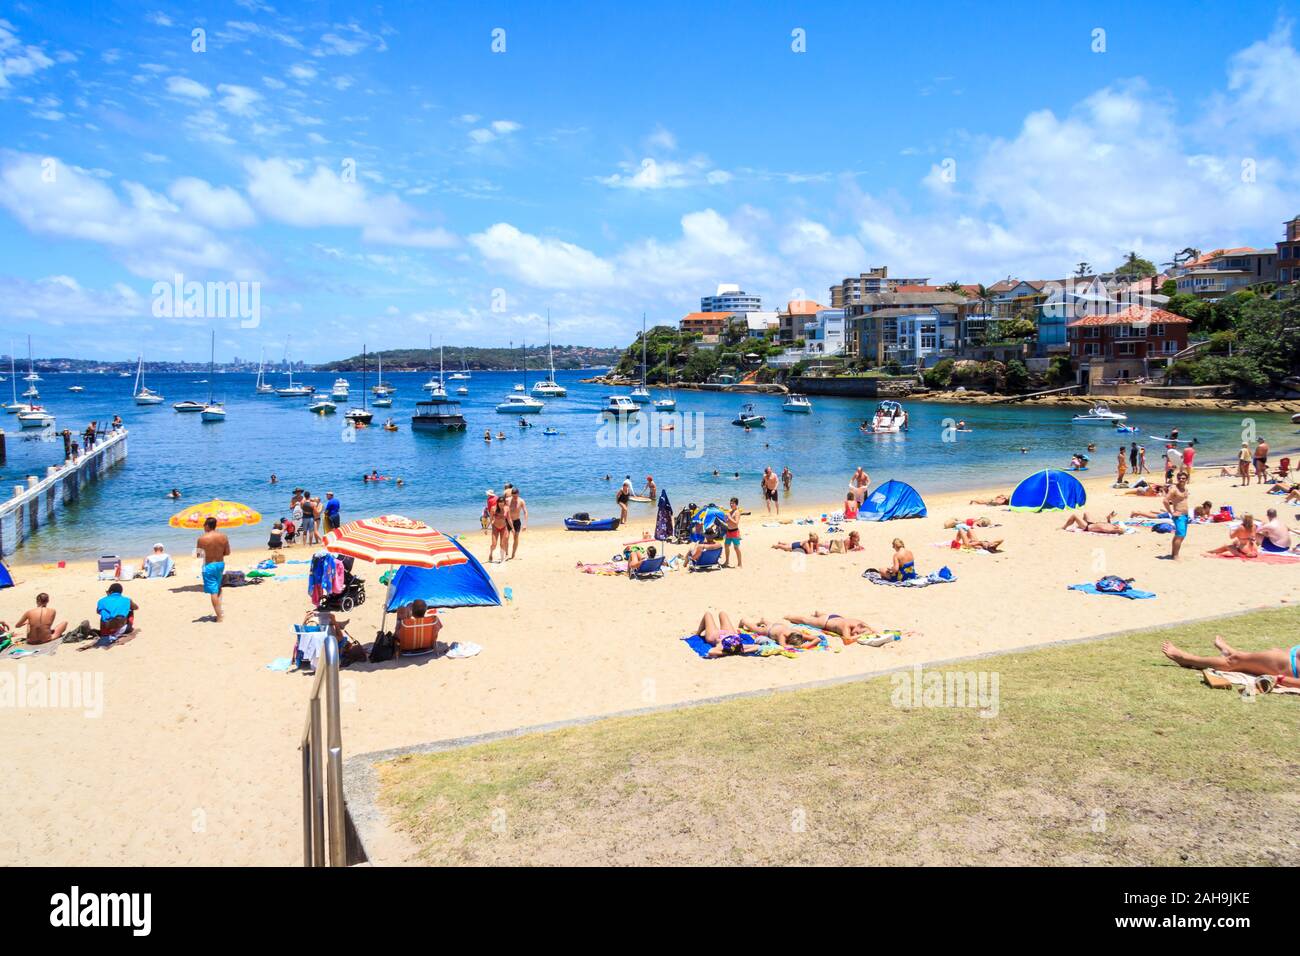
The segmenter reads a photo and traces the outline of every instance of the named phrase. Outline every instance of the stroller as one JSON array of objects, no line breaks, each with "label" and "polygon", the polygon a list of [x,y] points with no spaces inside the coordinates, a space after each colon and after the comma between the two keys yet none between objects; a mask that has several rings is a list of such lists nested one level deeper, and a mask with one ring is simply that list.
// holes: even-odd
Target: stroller
[{"label": "stroller", "polygon": [[343,556],[338,559],[344,564],[344,589],[340,592],[323,597],[318,607],[322,609],[350,612],[354,607],[364,604],[366,600],[365,580],[353,574],[352,569],[355,559],[350,556]]},{"label": "stroller", "polygon": [[692,519],[697,507],[692,503],[680,511],[674,520],[672,543],[681,544],[689,543],[692,527]]}]

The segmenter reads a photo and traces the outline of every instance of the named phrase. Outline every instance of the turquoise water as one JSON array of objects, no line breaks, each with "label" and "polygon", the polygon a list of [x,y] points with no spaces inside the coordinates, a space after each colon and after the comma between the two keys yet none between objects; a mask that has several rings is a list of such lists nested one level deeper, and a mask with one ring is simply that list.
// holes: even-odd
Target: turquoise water
[{"label": "turquoise water", "polygon": [[[307,413],[303,400],[254,395],[254,375],[217,374],[215,392],[228,403],[228,421],[212,425],[170,409],[175,400],[207,398],[202,374],[151,375],[148,384],[167,398],[164,406],[138,407],[131,400],[131,378],[48,374],[39,386],[58,427],[80,432],[90,420],[122,416],[131,432],[128,461],[22,546],[17,560],[80,559],[107,552],[142,554],[154,540],[186,549],[194,535],[169,530],[166,520],[184,504],[219,497],[243,501],[264,513],[265,524],[232,532],[234,546],[260,546],[272,518],[285,512],[293,486],[337,493],[347,518],[395,512],[421,518],[452,532],[477,527],[485,489],[519,484],[535,523],[552,522],[580,510],[599,516],[617,514],[613,496],[625,473],[640,487],[651,473],[678,509],[690,502],[723,502],[735,493],[749,507],[761,507],[757,483],[765,465],[794,472],[793,504],[839,500],[856,465],[866,467],[875,483],[897,476],[926,491],[1006,485],[1042,466],[1067,467],[1070,454],[1096,440],[1092,474],[1110,473],[1121,438],[1104,426],[1073,426],[1070,410],[910,403],[911,429],[905,436],[863,436],[856,425],[874,409],[874,400],[813,397],[813,415],[783,414],[780,397],[678,391],[678,412],[692,415],[672,433],[646,430],[652,440],[678,441],[678,447],[613,447],[597,413],[611,388],[577,382],[586,373],[562,372],[556,377],[570,389],[568,398],[549,400],[531,429],[519,429],[516,419],[493,411],[518,379],[516,373],[474,373],[462,405],[470,427],[462,434],[412,433],[408,421],[427,373],[386,376],[398,389],[392,410],[376,409],[375,425],[345,442],[342,414],[323,418]],[[1183,438],[1199,438],[1198,462],[1232,458],[1241,440],[1243,415],[1141,409],[1130,416],[1146,436],[1178,426]],[[62,445],[28,440],[7,420],[9,459],[0,476],[6,488],[61,458]],[[1297,445],[1296,428],[1285,415],[1258,415],[1254,425],[1278,452]],[[729,423],[746,401],[768,416],[767,427],[747,432]],[[405,479],[405,486],[360,481],[371,470]],[[307,374],[301,379],[327,393],[335,374]],[[633,505],[633,527],[650,526],[651,508]],[[966,419],[974,432],[952,436],[944,421]],[[394,434],[377,427],[390,414],[402,428]],[[485,444],[482,431],[505,432],[509,439]],[[173,486],[184,492],[180,504],[164,497]],[[1150,459],[1159,457],[1160,442],[1146,440]],[[360,399],[360,375],[352,374],[353,397]],[[541,434],[547,424],[559,429],[558,437]],[[87,388],[77,395],[66,390],[74,382]]]}]

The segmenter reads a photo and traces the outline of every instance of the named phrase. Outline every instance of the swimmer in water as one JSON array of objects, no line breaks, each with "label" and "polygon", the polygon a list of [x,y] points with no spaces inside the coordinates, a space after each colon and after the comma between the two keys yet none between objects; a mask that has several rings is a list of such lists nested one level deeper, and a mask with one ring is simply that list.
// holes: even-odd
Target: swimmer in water
[{"label": "swimmer in water", "polygon": [[167,497],[171,499],[177,499],[181,498],[181,492],[177,489],[173,488],[168,494]]},{"label": "swimmer in water", "polygon": [[493,440],[490,432],[490,430],[485,430],[484,439],[485,443],[489,443]]}]

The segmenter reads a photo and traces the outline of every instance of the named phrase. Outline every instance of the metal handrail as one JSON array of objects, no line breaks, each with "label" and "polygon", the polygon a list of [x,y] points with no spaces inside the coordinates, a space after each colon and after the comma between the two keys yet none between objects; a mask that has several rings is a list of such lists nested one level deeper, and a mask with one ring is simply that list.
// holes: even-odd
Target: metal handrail
[{"label": "metal handrail", "polygon": [[[348,856],[345,801],[343,793],[338,643],[332,629],[327,626],[322,655],[322,663],[318,666],[308,705],[308,714],[301,741],[303,798],[303,866],[348,866]],[[325,713],[327,737],[322,755],[322,688],[325,692]]]}]

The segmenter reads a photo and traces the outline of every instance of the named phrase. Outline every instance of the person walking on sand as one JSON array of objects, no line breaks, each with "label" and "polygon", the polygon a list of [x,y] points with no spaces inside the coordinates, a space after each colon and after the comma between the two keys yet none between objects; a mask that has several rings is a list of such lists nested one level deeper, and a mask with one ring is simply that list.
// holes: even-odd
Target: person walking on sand
[{"label": "person walking on sand", "polygon": [[1164,496],[1164,505],[1174,524],[1174,533],[1171,543],[1170,560],[1176,560],[1187,533],[1189,520],[1188,511],[1189,493],[1187,487],[1187,474],[1180,471],[1175,485],[1169,487]]},{"label": "person walking on sand", "polygon": [[216,518],[208,517],[204,523],[204,534],[199,537],[196,544],[196,550],[202,554],[204,561],[202,572],[203,589],[210,597],[216,623],[223,622],[223,612],[221,599],[222,581],[224,573],[224,560],[231,552],[229,541],[225,534],[218,531]]},{"label": "person walking on sand", "polygon": [[519,540],[522,530],[526,530],[528,514],[526,503],[519,493],[519,488],[515,486],[510,488],[510,497],[508,505],[508,513],[510,528],[512,535],[512,545],[509,557],[513,560],[516,556]]},{"label": "person walking on sand", "polygon": [[1254,466],[1257,484],[1261,484],[1266,481],[1268,472],[1267,463],[1269,451],[1269,445],[1262,437],[1257,440],[1257,446],[1254,453]]},{"label": "person walking on sand", "polygon": [[793,476],[788,466],[784,466],[781,475],[781,479],[783,487],[784,496],[787,500],[790,496]]},{"label": "person walking on sand", "polygon": [[736,568],[742,567],[741,542],[741,535],[739,525],[740,510],[738,498],[732,497],[729,502],[730,506],[726,513],[726,528],[724,538],[724,559],[721,567],[729,567],[731,552],[734,546],[737,561]]},{"label": "person walking on sand", "polygon": [[779,517],[780,511],[777,491],[778,477],[769,465],[765,468],[761,484],[767,511],[770,514],[775,506],[775,512]]}]

